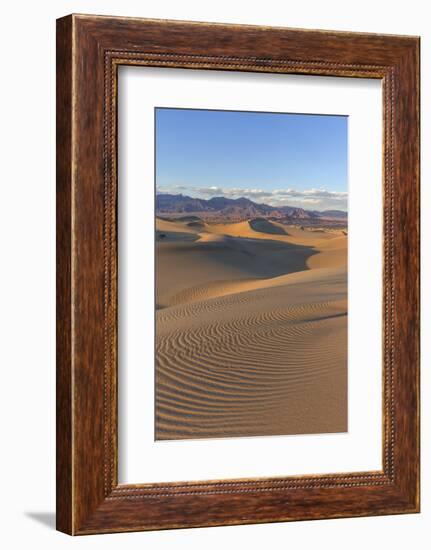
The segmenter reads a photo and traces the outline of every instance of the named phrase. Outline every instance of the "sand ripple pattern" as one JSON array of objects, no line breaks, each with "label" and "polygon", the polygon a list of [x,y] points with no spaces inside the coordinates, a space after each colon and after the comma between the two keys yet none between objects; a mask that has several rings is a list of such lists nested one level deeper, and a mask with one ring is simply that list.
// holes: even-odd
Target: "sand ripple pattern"
[{"label": "sand ripple pattern", "polygon": [[338,432],[347,430],[347,323],[346,272],[322,270],[321,276],[309,281],[283,285],[267,283],[267,287],[243,291],[214,297],[200,287],[190,301],[157,311],[156,362],[156,439],[179,439]]}]

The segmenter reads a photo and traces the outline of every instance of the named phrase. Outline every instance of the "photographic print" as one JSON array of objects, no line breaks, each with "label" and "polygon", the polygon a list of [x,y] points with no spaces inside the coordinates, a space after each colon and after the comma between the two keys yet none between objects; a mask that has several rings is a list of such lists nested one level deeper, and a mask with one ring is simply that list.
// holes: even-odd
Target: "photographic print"
[{"label": "photographic print", "polygon": [[347,366],[348,148],[348,116],[166,108],[155,108],[155,265],[156,283],[155,440],[170,440],[347,432]]}]

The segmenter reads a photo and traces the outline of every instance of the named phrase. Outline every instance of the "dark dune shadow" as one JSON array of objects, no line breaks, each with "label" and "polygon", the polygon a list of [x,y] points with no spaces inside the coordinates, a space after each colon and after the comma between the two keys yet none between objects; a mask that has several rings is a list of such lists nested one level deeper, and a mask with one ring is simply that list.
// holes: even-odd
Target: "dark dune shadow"
[{"label": "dark dune shadow", "polygon": [[155,235],[155,240],[158,242],[165,242],[186,241],[191,242],[195,241],[199,238],[198,235],[192,233],[182,232],[166,231],[162,231],[156,230]]},{"label": "dark dune shadow", "polygon": [[307,259],[318,252],[313,247],[282,242],[277,240],[240,237],[225,236],[223,240],[215,241],[177,242],[174,248],[166,249],[167,256],[162,249],[157,251],[158,276],[169,275],[174,264],[176,270],[189,270],[190,262],[199,262],[192,265],[204,265],[222,268],[227,274],[233,269],[238,273],[242,273],[244,277],[271,278],[290,273],[308,270]]},{"label": "dark dune shadow", "polygon": [[284,235],[288,235],[287,231],[280,227],[275,225],[270,221],[266,219],[262,218],[256,218],[249,221],[250,227],[255,231],[262,233],[271,234]]},{"label": "dark dune shadow", "polygon": [[205,226],[204,222],[200,221],[194,221],[192,222],[188,222],[187,225],[188,227],[197,228],[204,228]]}]

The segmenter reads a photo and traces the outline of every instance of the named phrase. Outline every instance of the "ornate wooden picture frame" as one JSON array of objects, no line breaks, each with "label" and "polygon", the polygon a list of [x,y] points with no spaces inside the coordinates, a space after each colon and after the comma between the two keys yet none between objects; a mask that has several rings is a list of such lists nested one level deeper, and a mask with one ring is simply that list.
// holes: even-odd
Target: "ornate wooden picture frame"
[{"label": "ornate wooden picture frame", "polygon": [[[108,17],[72,15],[57,20],[57,529],[69,534],[83,534],[406,513],[419,512],[419,38],[414,37]],[[271,478],[177,482],[128,485],[118,484],[117,388],[117,72],[119,65],[164,67],[381,79],[383,87],[384,274],[383,281],[383,470],[377,471]]]}]

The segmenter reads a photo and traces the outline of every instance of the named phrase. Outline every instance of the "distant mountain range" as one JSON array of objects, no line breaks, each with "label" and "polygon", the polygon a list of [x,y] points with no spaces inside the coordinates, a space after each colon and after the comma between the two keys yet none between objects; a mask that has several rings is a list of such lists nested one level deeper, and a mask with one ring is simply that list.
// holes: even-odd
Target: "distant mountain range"
[{"label": "distant mountain range", "polygon": [[312,211],[301,208],[286,206],[274,207],[269,205],[256,203],[246,198],[231,199],[223,197],[214,197],[208,200],[189,197],[181,194],[171,194],[161,193],[156,195],[156,214],[169,214],[202,213],[224,216],[227,218],[243,218],[268,217],[284,219],[284,218],[309,220],[322,218],[327,219],[347,220],[347,212],[338,210]]}]

